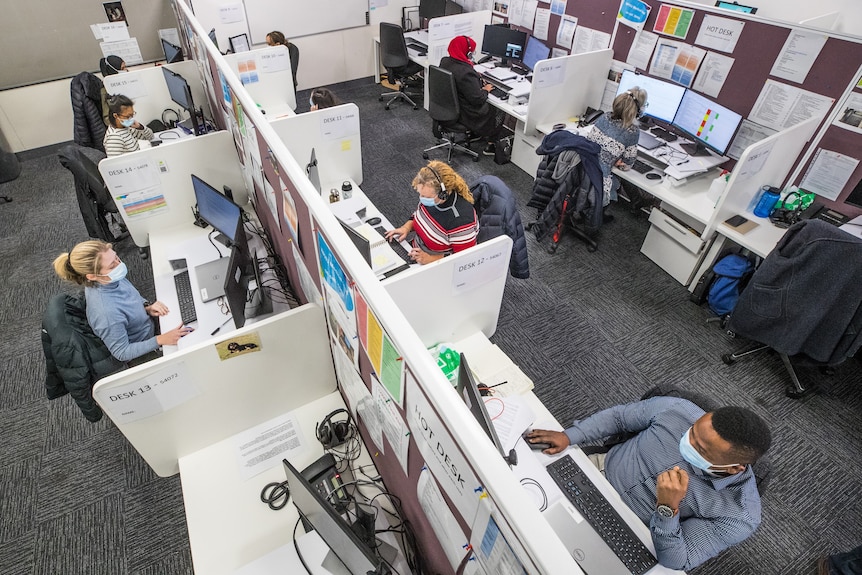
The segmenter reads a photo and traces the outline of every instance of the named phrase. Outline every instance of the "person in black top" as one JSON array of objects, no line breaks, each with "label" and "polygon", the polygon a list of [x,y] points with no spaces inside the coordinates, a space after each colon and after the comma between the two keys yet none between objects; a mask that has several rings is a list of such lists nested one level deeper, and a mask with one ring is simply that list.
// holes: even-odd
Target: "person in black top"
[{"label": "person in black top", "polygon": [[476,47],[476,42],[468,36],[457,36],[451,40],[448,49],[449,56],[441,59],[440,67],[452,73],[455,79],[460,107],[459,122],[465,126],[474,134],[486,139],[487,145],[483,153],[487,155],[494,155],[496,141],[502,137],[504,129],[502,125],[504,115],[488,103],[488,94],[494,87],[490,84],[484,85],[481,76],[473,69],[472,54]]}]

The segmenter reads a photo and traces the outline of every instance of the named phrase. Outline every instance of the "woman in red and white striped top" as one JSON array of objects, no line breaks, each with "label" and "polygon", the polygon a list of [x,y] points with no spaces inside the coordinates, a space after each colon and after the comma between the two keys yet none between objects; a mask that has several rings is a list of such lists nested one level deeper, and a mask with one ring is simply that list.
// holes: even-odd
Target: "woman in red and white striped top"
[{"label": "woman in red and white striped top", "polygon": [[465,181],[448,165],[439,161],[433,161],[419,170],[412,183],[419,196],[419,204],[411,219],[400,227],[386,233],[386,239],[401,241],[405,240],[410,232],[414,232],[413,245],[410,255],[418,263],[423,265],[476,245],[478,230],[478,221],[473,205],[473,197]]}]

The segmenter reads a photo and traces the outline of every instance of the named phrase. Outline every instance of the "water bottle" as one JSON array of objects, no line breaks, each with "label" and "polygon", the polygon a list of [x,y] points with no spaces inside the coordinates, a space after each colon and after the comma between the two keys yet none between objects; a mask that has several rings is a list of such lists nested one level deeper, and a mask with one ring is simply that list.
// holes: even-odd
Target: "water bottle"
[{"label": "water bottle", "polygon": [[753,211],[754,215],[763,218],[767,218],[770,214],[778,201],[780,197],[779,191],[775,188],[771,186],[761,186],[761,194],[756,206]]}]

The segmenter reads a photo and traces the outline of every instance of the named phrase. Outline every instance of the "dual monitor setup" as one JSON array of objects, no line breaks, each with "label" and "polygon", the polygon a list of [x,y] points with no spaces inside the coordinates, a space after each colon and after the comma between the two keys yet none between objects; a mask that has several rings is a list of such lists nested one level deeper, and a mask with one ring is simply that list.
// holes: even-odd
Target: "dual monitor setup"
[{"label": "dual monitor setup", "polygon": [[523,68],[528,72],[532,71],[540,60],[547,59],[550,53],[550,48],[540,40],[524,32],[512,29],[506,25],[485,25],[481,52],[488,56],[501,58],[501,66],[509,66],[511,61],[511,66]]},{"label": "dual monitor setup", "polygon": [[[197,206],[196,217],[196,224],[211,227],[220,234],[216,239],[231,249],[230,256],[196,267],[199,286],[203,286],[210,278],[223,278],[223,286],[214,286],[208,290],[211,299],[223,293],[236,328],[243,327],[247,318],[272,311],[272,302],[262,284],[256,252],[250,252],[244,226],[242,209],[228,197],[197,176],[191,176]],[[218,269],[208,268],[205,273],[201,273],[201,268],[211,265]],[[251,287],[252,280],[256,286]]]},{"label": "dual monitor setup", "polygon": [[707,148],[724,156],[742,120],[741,115],[691,90],[677,84],[626,70],[621,77],[617,95],[636,87],[646,90],[649,106],[642,111],[641,125],[657,120],[693,139],[694,143],[679,146],[691,156],[708,155]]}]

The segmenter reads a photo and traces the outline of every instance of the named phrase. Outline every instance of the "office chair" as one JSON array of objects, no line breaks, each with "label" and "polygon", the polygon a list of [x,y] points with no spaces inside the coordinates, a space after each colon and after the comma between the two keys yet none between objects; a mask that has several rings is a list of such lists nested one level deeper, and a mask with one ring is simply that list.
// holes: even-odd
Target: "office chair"
[{"label": "office chair", "polygon": [[778,353],[791,380],[785,394],[796,400],[812,390],[802,385],[791,361],[820,367],[825,371],[855,354],[862,345],[862,292],[859,288],[859,279],[862,275],[862,240],[822,220],[811,219],[801,221],[790,227],[776,246],[757,269],[741,294],[727,324],[727,333],[733,337],[740,336],[757,343],[752,347],[732,354],[723,354],[722,359],[728,366],[740,358],[762,350],[771,349]]},{"label": "office chair", "polygon": [[[429,82],[429,113],[433,121],[432,132],[441,143],[423,150],[422,157],[427,160],[429,151],[444,147],[448,149],[447,163],[451,163],[452,151],[457,150],[472,156],[475,163],[479,160],[479,154],[469,148],[468,128],[459,122],[460,112],[460,106],[454,77],[450,71],[434,66],[429,66],[427,82]],[[460,144],[456,140],[457,133],[464,136]]]},{"label": "office chair", "polygon": [[295,90],[298,86],[297,79],[297,73],[299,62],[299,55],[300,55],[298,47],[295,44],[288,42],[288,48],[291,67],[294,85]]},{"label": "office chair", "polygon": [[417,86],[417,75],[424,69],[421,65],[411,61],[408,54],[402,28],[395,24],[380,22],[380,47],[382,55],[382,63],[387,72],[387,78],[389,83],[398,85],[398,92],[388,92],[380,95],[379,101],[389,98],[384,109],[389,110],[392,103],[397,100],[402,100],[411,104],[414,110],[418,110],[418,106],[412,98],[422,98],[422,92],[407,92],[407,86]]}]

